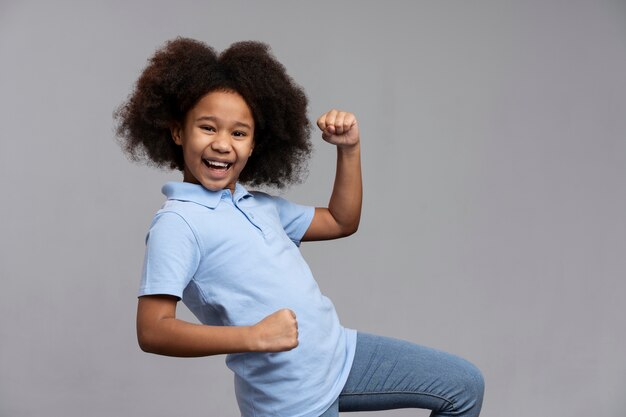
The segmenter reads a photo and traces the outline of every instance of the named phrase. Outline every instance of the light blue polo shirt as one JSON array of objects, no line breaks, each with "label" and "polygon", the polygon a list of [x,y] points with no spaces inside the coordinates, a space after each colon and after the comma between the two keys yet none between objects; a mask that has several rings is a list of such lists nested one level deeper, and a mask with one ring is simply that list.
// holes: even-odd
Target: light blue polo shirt
[{"label": "light blue polo shirt", "polygon": [[281,198],[258,192],[249,192],[240,184],[236,185],[234,195],[227,189],[215,192],[196,184],[181,182],[169,182],[161,189],[168,199],[154,217],[146,241],[146,253],[139,295],[169,294],[179,297],[203,324],[228,326],[253,325],[278,309],[289,308],[297,314],[300,345],[291,351],[276,353],[247,353],[231,354],[226,357],[226,364],[235,374],[235,390],[242,417],[318,417],[333,403],[345,385],[352,363],[356,346],[356,331],[341,326],[332,302],[322,294],[298,248],[301,239],[313,218],[314,208],[298,205]]}]

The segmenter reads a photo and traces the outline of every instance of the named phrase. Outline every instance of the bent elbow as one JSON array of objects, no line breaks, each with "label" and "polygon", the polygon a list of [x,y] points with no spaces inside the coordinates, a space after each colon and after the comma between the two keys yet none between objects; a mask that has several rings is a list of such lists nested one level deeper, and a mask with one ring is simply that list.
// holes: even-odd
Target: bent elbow
[{"label": "bent elbow", "polygon": [[151,353],[151,350],[150,345],[146,338],[145,337],[141,337],[138,333],[137,338],[138,344],[140,348],[143,352],[150,353]]},{"label": "bent elbow", "polygon": [[153,336],[147,330],[137,329],[137,338],[138,344],[140,348],[143,352],[150,353],[155,353],[156,349],[156,344]]},{"label": "bent elbow", "polygon": [[359,225],[359,223],[355,223],[355,224],[350,226],[350,227],[345,228],[342,232],[342,237],[347,237],[354,234],[358,231]]}]

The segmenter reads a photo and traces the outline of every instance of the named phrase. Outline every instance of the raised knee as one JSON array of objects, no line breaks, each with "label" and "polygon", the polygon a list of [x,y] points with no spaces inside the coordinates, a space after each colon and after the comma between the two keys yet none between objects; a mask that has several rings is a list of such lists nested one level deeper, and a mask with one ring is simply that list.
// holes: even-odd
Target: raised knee
[{"label": "raised knee", "polygon": [[484,393],[485,385],[484,377],[482,373],[476,366],[472,364],[473,370],[472,374],[473,376],[475,389],[474,390],[477,398],[480,398],[481,404]]},{"label": "raised knee", "polygon": [[482,372],[473,364],[466,361],[464,382],[465,400],[465,408],[480,410],[482,406],[485,384]]}]

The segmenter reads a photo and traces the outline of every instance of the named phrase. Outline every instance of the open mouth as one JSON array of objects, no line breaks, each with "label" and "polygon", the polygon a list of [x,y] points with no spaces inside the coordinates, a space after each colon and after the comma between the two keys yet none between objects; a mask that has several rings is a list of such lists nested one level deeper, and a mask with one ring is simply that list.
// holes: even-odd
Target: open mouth
[{"label": "open mouth", "polygon": [[232,164],[232,163],[225,162],[212,160],[203,159],[203,163],[209,168],[215,170],[221,171],[225,171],[229,169]]}]

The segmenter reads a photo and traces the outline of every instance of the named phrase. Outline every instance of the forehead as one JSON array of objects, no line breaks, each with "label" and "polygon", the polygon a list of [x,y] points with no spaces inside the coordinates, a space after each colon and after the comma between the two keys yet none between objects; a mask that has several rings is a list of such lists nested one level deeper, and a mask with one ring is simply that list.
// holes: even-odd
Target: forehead
[{"label": "forehead", "polygon": [[192,120],[205,116],[213,116],[224,121],[233,122],[244,122],[248,124],[253,124],[253,119],[251,110],[241,95],[232,91],[213,91],[203,96],[190,111],[188,115],[192,116]]}]

